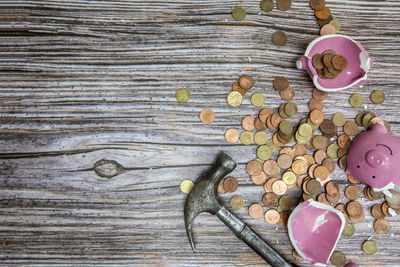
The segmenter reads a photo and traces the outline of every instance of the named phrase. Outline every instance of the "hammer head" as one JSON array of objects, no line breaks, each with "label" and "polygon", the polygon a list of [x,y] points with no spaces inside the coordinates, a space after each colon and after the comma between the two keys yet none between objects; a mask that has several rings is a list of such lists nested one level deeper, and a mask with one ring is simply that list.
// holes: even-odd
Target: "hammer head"
[{"label": "hammer head", "polygon": [[197,215],[202,212],[208,212],[212,214],[216,214],[222,206],[222,204],[218,197],[218,191],[217,193],[218,186],[222,178],[235,169],[237,165],[235,161],[230,158],[227,154],[221,152],[218,156],[214,166],[212,168],[207,174],[201,177],[189,194],[185,204],[184,212],[185,228],[193,251],[195,248],[192,230],[192,223]]}]

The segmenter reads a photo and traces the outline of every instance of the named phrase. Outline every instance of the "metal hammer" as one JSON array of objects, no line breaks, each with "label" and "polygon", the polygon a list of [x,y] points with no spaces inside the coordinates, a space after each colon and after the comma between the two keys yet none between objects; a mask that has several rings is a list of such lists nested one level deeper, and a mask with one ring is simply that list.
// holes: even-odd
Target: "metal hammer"
[{"label": "metal hammer", "polygon": [[215,164],[208,174],[201,177],[188,196],[185,204],[184,213],[185,226],[188,237],[193,250],[195,250],[192,228],[193,221],[198,214],[202,212],[208,212],[215,215],[231,229],[239,239],[241,239],[273,267],[292,266],[270,246],[256,233],[247,225],[227,209],[223,205],[218,196],[217,188],[222,178],[235,169],[238,164],[225,153],[221,153],[218,157]]}]

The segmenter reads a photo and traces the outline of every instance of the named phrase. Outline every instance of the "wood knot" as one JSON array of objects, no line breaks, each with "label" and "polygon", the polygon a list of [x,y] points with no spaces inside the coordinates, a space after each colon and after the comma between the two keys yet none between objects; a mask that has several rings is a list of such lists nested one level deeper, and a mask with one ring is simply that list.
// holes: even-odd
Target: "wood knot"
[{"label": "wood knot", "polygon": [[93,169],[94,167],[94,172],[99,176],[103,178],[111,178],[116,176],[124,172],[124,169],[122,165],[121,165],[117,162],[113,160],[111,160],[101,159],[94,164]]}]

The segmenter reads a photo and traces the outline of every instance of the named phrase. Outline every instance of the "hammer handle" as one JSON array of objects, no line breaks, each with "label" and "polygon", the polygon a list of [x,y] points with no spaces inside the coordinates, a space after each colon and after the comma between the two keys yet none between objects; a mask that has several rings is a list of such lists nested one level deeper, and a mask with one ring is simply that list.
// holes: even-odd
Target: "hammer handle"
[{"label": "hammer handle", "polygon": [[273,267],[288,267],[294,266],[289,263],[277,252],[269,245],[256,233],[246,224],[223,206],[217,213],[218,218],[222,221],[234,232],[237,237],[241,239],[250,247],[256,252],[266,261]]}]

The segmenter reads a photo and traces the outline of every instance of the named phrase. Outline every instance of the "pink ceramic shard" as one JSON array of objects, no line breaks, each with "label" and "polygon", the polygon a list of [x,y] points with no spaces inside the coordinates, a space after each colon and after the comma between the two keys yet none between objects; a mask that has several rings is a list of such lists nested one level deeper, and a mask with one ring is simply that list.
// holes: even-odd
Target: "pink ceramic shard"
[{"label": "pink ceramic shard", "polygon": [[291,242],[297,253],[305,260],[315,264],[327,264],[328,261],[336,246],[338,240],[343,230],[345,223],[344,215],[339,211],[328,205],[310,199],[297,206],[290,216],[288,222],[288,231]]},{"label": "pink ceramic shard", "polygon": [[[373,65],[372,60],[361,44],[344,35],[331,34],[333,35],[325,35],[316,39],[309,44],[304,55],[297,60],[296,65],[298,69],[302,69],[307,71],[312,79],[315,86],[319,89],[325,91],[337,91],[346,89],[353,86],[362,86],[365,82],[367,78],[367,74],[369,70]],[[348,64],[344,70],[336,77],[332,79],[323,79],[318,76],[317,71],[312,64],[312,57],[316,54],[321,54],[327,50],[332,50],[341,55],[346,57]]]},{"label": "pink ceramic shard", "polygon": [[347,168],[346,172],[372,187],[376,191],[383,191],[387,193],[389,189],[393,189],[400,184],[400,140],[386,131],[388,130],[382,125],[378,123],[373,125],[372,129],[359,134],[352,142],[347,157]]}]

